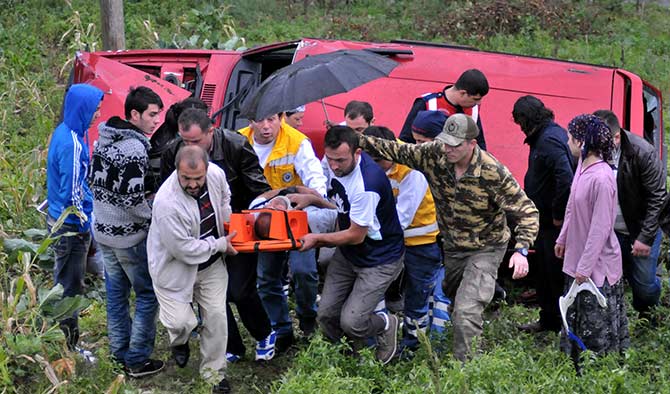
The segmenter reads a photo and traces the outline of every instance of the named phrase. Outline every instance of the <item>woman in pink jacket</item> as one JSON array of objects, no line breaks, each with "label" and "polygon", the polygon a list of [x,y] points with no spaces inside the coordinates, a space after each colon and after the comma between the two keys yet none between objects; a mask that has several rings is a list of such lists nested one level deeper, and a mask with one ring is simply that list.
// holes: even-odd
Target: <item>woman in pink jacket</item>
[{"label": "woman in pink jacket", "polygon": [[[565,286],[566,292],[575,280],[579,285],[590,278],[607,300],[607,307],[601,307],[592,293],[585,291],[579,293],[573,305],[568,309],[566,318],[569,327],[583,342],[586,348],[598,354],[624,351],[630,343],[622,277],[622,261],[619,245],[613,229],[617,211],[616,177],[609,163],[615,150],[611,131],[598,117],[591,115],[579,115],[568,124],[568,144],[574,156],[581,157],[572,184],[564,222],[555,247],[556,256],[564,259],[563,272],[567,275]],[[564,331],[561,338],[561,349],[577,360],[579,352],[577,344],[567,338]]]}]

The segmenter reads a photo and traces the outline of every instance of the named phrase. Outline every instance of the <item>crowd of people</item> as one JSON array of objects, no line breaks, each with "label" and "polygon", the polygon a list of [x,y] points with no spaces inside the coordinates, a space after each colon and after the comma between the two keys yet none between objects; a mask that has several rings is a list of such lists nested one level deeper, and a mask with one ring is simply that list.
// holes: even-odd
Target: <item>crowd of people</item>
[{"label": "crowd of people", "polygon": [[[93,241],[103,254],[110,355],[129,376],[138,378],[160,372],[166,363],[153,357],[157,319],[165,327],[174,362],[182,368],[188,364],[194,331],[199,339],[201,376],[213,382],[213,393],[231,392],[224,368],[248,356],[230,303],[236,304],[239,319],[256,342],[253,359],[268,361],[292,347],[297,337],[289,309],[287,286],[291,282],[300,337],[310,338],[319,328],[325,338],[336,343],[345,337],[355,354],[364,346],[374,346],[377,359],[385,365],[398,355],[409,359],[419,346],[419,332],[443,333],[451,320],[453,356],[464,363],[473,356],[472,342],[483,332],[483,312],[496,293],[499,268],[510,246],[513,250],[508,263],[514,280],[533,274],[540,307],[540,321],[518,326],[523,332],[558,331],[563,327],[559,299],[574,283],[593,283],[598,289],[580,293],[564,319],[587,348],[597,353],[624,351],[630,343],[623,280],[632,288],[634,308],[649,321],[662,289],[655,273],[662,235],[659,223],[666,212],[665,169],[652,144],[620,127],[616,114],[605,109],[573,118],[566,130],[554,121],[554,113],[534,96],[519,97],[511,113],[531,149],[523,189],[504,164],[486,151],[479,104],[490,88],[481,70],[466,70],[454,84],[415,99],[397,141],[394,131],[376,124],[371,104],[354,100],[346,106],[342,124],[329,124],[324,137],[325,156],[319,161],[309,140],[300,130],[305,107],[251,120],[249,126],[235,132],[213,126],[205,103],[193,97],[168,107],[164,123],[158,128],[163,101],[147,87],[132,88],[125,101],[125,113],[100,123],[99,138],[89,154],[86,132],[99,116],[104,93],[95,87],[82,84],[70,86],[64,102],[64,118],[51,139],[47,163],[48,227],[52,228],[65,209],[74,205],[80,214],[70,214],[55,234],[76,233],[56,240],[54,282],[64,286],[64,296],[81,295],[86,258]],[[225,226],[232,212],[261,207],[278,210],[306,210],[310,232],[302,237],[300,249],[276,252],[238,253]],[[69,349],[78,350],[79,327],[77,314],[60,321]],[[580,348],[564,328],[560,347],[577,361]],[[258,215],[255,229],[260,238],[267,238],[271,215]],[[391,291],[398,288],[405,301],[400,309],[391,307]],[[606,308],[598,305],[598,292],[607,300]],[[529,264],[529,249],[534,249],[535,259]],[[133,317],[130,293],[135,292]]]}]

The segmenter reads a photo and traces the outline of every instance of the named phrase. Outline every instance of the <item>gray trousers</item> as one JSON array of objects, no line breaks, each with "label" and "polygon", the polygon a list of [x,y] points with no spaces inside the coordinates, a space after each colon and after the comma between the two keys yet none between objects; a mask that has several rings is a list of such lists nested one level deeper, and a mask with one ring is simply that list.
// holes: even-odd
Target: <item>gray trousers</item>
[{"label": "gray trousers", "polygon": [[[228,275],[225,265],[219,260],[206,269],[198,272],[193,290],[193,301],[198,304],[202,315],[203,325],[200,334],[200,351],[201,355],[200,374],[206,379],[214,380],[223,378],[226,364],[227,326],[226,303],[226,293],[228,281]],[[171,347],[187,343],[193,329],[197,327],[197,319],[190,303],[179,302],[163,295],[157,288],[156,295],[160,305],[159,318],[167,330]]]},{"label": "gray trousers", "polygon": [[317,320],[326,337],[333,341],[338,341],[343,335],[347,335],[350,339],[358,340],[380,334],[384,330],[385,320],[373,312],[378,303],[382,300],[388,287],[401,271],[403,258],[378,266],[366,268],[355,266],[344,257],[338,248],[329,262],[318,310]]},{"label": "gray trousers", "polygon": [[453,346],[454,358],[464,362],[470,355],[472,339],[482,334],[483,328],[483,311],[493,298],[498,269],[506,250],[506,245],[483,251],[459,254],[450,254],[445,257],[445,277],[442,284],[444,293],[453,300],[453,309],[451,317],[454,331],[453,340]]}]

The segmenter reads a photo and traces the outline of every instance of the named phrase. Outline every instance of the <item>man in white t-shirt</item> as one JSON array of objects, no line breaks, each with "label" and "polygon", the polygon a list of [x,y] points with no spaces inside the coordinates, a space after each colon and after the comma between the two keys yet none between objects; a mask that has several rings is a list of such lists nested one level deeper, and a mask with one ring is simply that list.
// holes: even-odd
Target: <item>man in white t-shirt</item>
[{"label": "man in white t-shirt", "polygon": [[396,352],[398,320],[396,316],[383,311],[374,310],[391,283],[401,272],[404,252],[403,232],[399,222],[391,186],[383,170],[366,154],[358,146],[358,137],[354,130],[345,126],[334,126],[327,131],[325,138],[325,152],[330,172],[329,199],[337,206],[339,231],[325,234],[308,234],[303,237],[303,251],[323,246],[337,246],[336,251],[329,263],[322,294],[317,319],[326,337],[336,342],[344,335],[353,340],[355,345],[360,345],[365,338],[376,336],[377,342],[376,357],[384,363],[388,363]]}]

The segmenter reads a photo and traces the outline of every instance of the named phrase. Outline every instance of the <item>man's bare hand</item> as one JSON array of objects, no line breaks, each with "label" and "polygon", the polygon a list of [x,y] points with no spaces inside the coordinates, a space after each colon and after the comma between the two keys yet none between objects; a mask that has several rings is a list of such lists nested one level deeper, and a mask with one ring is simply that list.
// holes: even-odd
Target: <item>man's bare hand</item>
[{"label": "man's bare hand", "polygon": [[559,228],[561,227],[563,223],[563,219],[552,219],[554,227],[559,227]]},{"label": "man's bare hand", "polygon": [[286,197],[291,201],[292,205],[295,209],[303,209],[308,206],[313,204],[314,198],[321,198],[319,195],[315,196],[311,194],[288,194]]},{"label": "man's bare hand", "polygon": [[295,187],[298,193],[303,194],[311,194],[315,196],[320,198],[322,197],[319,193],[319,192],[312,188],[306,187],[308,186],[299,185]]},{"label": "man's bare hand", "polygon": [[637,240],[636,240],[632,246],[631,254],[634,256],[645,257],[650,255],[651,250],[651,246],[645,244]]},{"label": "man's bare hand", "polygon": [[225,237],[227,244],[227,245],[225,253],[228,255],[237,255],[238,251],[233,247],[232,243],[232,239],[237,235],[237,231],[234,231],[230,233]]},{"label": "man's bare hand", "polygon": [[300,239],[302,242],[302,246],[299,251],[306,251],[314,248],[319,246],[318,234],[309,233],[305,235]]},{"label": "man's bare hand", "polygon": [[529,271],[527,258],[521,254],[516,251],[510,258],[509,268],[514,268],[512,279],[519,279],[525,277]]},{"label": "man's bare hand", "polygon": [[555,246],[554,250],[555,252],[555,256],[560,259],[563,259],[564,257],[565,249],[565,245],[556,243]]}]

